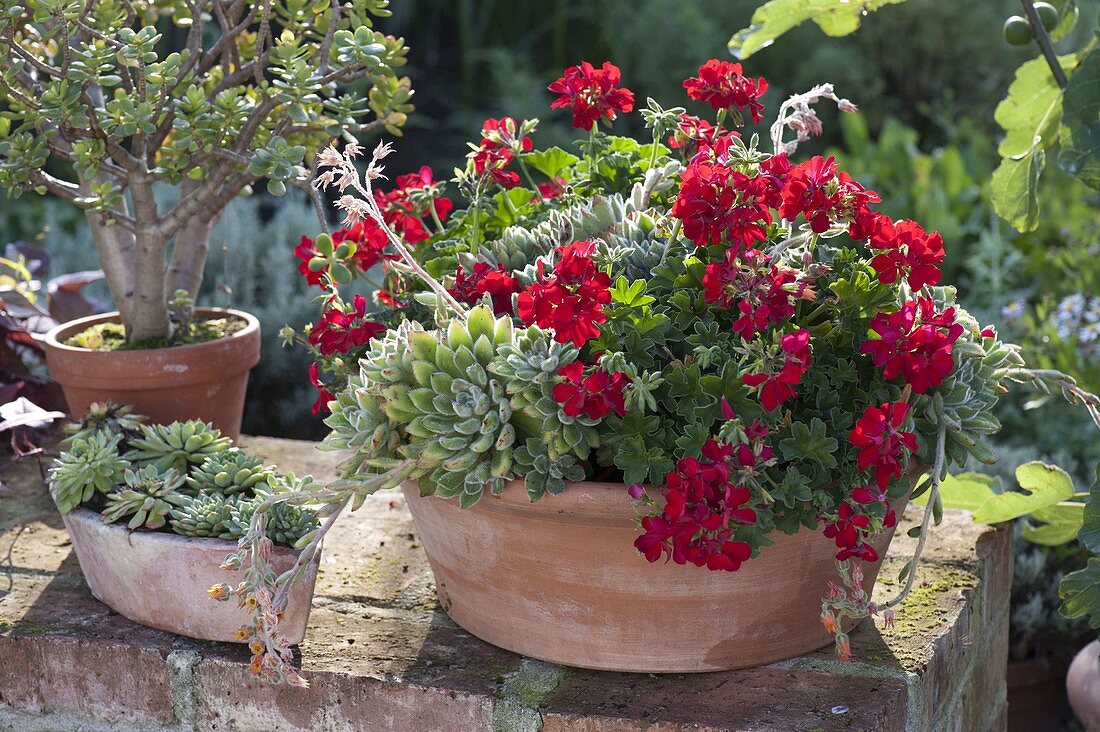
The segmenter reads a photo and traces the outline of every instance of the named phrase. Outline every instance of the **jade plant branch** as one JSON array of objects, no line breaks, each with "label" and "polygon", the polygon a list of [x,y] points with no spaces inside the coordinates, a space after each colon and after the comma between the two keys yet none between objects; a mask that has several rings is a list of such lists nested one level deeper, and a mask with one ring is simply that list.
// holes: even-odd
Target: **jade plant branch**
[{"label": "jade plant branch", "polygon": [[[302,161],[340,135],[369,133],[381,127],[396,135],[410,110],[410,81],[395,74],[407,51],[402,41],[371,29],[371,16],[388,16],[385,0],[355,0],[302,16],[294,3],[235,0],[172,0],[168,2],[95,0],[88,2],[6,4],[0,18],[0,93],[11,117],[0,121],[0,187],[16,195],[26,189],[76,202],[85,212],[101,264],[131,342],[163,338],[169,334],[168,299],[179,288],[195,296],[200,286],[212,227],[230,200],[265,178],[270,192],[280,196],[288,185],[304,186],[310,176]],[[166,18],[187,31],[183,49],[169,51],[162,36]],[[158,203],[155,193],[165,185],[178,188],[179,199],[168,207]],[[343,84],[366,77],[369,89],[342,94]]]}]

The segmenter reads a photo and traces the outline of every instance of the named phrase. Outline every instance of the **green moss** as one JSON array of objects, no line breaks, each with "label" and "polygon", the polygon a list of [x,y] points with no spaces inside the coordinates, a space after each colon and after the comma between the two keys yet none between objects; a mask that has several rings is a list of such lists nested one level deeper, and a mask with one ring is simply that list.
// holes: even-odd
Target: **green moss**
[{"label": "green moss", "polygon": [[0,633],[10,631],[22,635],[42,635],[54,630],[54,626],[46,623],[31,621],[24,619],[13,621],[5,619],[0,619]]},{"label": "green moss", "polygon": [[153,339],[135,343],[127,343],[124,327],[118,323],[103,323],[92,326],[72,336],[65,341],[65,345],[99,351],[120,351],[152,349],[205,343],[232,335],[246,328],[246,322],[238,318],[210,318],[193,322],[185,329],[180,329],[169,339]]}]

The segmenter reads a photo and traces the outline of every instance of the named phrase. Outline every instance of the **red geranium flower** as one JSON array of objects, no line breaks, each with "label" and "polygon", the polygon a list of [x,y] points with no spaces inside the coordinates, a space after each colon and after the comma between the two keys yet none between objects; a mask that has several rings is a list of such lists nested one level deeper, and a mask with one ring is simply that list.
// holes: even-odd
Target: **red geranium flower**
[{"label": "red geranium flower", "polygon": [[868,217],[874,216],[868,208],[869,204],[879,202],[879,197],[875,192],[867,190],[845,172],[839,171],[834,157],[825,158],[816,155],[810,160],[793,167],[786,173],[781,194],[780,215],[791,222],[800,214],[804,215],[814,233],[823,233],[835,223],[846,221],[857,231],[867,226]]},{"label": "red geranium flower", "polygon": [[728,250],[722,262],[709,262],[702,281],[705,301],[723,308],[736,307],[740,314],[732,329],[746,340],[752,340],[757,333],[772,325],[785,322],[795,315],[794,303],[799,299],[813,299],[815,294],[808,281],[799,277],[799,272],[770,265],[769,257],[756,250],[745,251],[741,256],[735,256],[733,250]]},{"label": "red geranium flower", "polygon": [[749,488],[731,483],[733,447],[709,439],[703,446],[701,459],[690,457],[679,460],[675,471],[667,473],[662,491],[666,503],[660,513],[642,518],[644,534],[635,541],[635,546],[652,563],[666,554],[677,564],[689,563],[714,570],[735,571],[752,556],[751,545],[733,539],[733,528],[738,524],[751,524],[756,522],[756,511],[748,505],[752,498]]},{"label": "red geranium flower", "polygon": [[[341,228],[331,235],[335,246],[345,242],[354,244],[354,249],[348,264],[365,273],[382,260],[388,241],[387,235],[375,220],[367,218],[350,227]],[[293,252],[300,261],[298,267],[300,273],[305,276],[309,285],[323,287],[325,275],[329,268],[315,272],[309,269],[308,263],[321,253],[316,249],[314,240],[303,235]]]},{"label": "red geranium flower", "polygon": [[518,173],[505,169],[513,159],[513,155],[508,149],[494,146],[488,146],[484,141],[482,147],[472,154],[475,174],[481,176],[488,175],[492,180],[505,189],[512,189],[521,183]]},{"label": "red geranium flower", "polygon": [[386,330],[384,325],[366,319],[366,299],[361,295],[355,295],[351,309],[347,313],[330,302],[331,307],[324,312],[319,320],[309,332],[308,337],[309,342],[318,349],[322,356],[329,357],[339,353],[347,353],[352,350],[366,345],[370,339]]},{"label": "red geranium flower", "polygon": [[918,393],[924,393],[941,384],[954,368],[953,345],[963,333],[963,327],[955,322],[955,309],[951,306],[941,313],[936,312],[934,302],[927,297],[905,303],[900,310],[893,313],[877,313],[871,321],[870,327],[880,338],[863,342],[860,352],[871,354],[874,364],[883,370],[884,377],[892,380],[900,377]]},{"label": "red geranium flower", "polygon": [[784,360],[777,370],[744,374],[741,381],[751,388],[760,387],[760,401],[765,411],[771,412],[796,395],[794,386],[798,385],[811,362],[811,351],[809,345],[809,330],[801,329],[783,335],[780,340],[780,350]]},{"label": "red geranium flower", "polygon": [[740,64],[715,59],[711,59],[699,68],[697,76],[684,81],[683,85],[689,96],[693,99],[709,103],[714,110],[733,108],[740,110],[749,108],[754,124],[759,124],[765,106],[759,101],[769,86],[763,77],[756,79],[744,76]]},{"label": "red geranium flower", "polygon": [[334,396],[320,379],[319,372],[319,365],[316,363],[312,363],[309,372],[309,378],[311,383],[319,392],[318,396],[311,408],[311,412],[315,415],[319,414],[323,410],[328,412],[328,403],[334,400]]},{"label": "red geranium flower", "polygon": [[[667,138],[667,144],[672,150],[684,148],[691,144],[697,149],[703,146],[712,146],[723,131],[706,120],[690,114],[680,113],[677,129]],[[731,132],[729,134],[739,137],[739,133]]]},{"label": "red geranium flower", "polygon": [[514,155],[529,152],[533,149],[533,143],[529,135],[523,133],[523,126],[513,118],[505,116],[499,119],[489,118],[484,121],[481,132],[482,140],[482,146],[492,146],[506,149]]},{"label": "red geranium flower", "polygon": [[860,469],[874,468],[876,484],[883,489],[893,480],[901,476],[903,463],[906,453],[917,452],[916,434],[901,429],[905,422],[910,405],[904,402],[893,402],[875,406],[868,406],[849,436],[850,442],[859,449],[858,462]]},{"label": "red geranium flower", "polygon": [[634,93],[628,89],[619,87],[621,76],[620,69],[609,62],[604,62],[599,70],[586,61],[567,69],[561,77],[549,85],[549,91],[560,96],[551,103],[551,109],[571,108],[574,128],[590,130],[603,118],[615,120],[617,112],[628,113],[634,109]]},{"label": "red geranium flower", "polygon": [[493,303],[494,315],[513,315],[512,296],[522,289],[518,280],[507,273],[502,265],[497,265],[496,269],[486,262],[477,262],[474,266],[472,275],[467,275],[461,265],[457,268],[454,286],[447,291],[457,300],[467,304],[474,304],[480,301],[485,294],[490,294]]},{"label": "red geranium flower", "polygon": [[927,285],[936,285],[941,279],[940,267],[945,256],[942,238],[938,232],[927,233],[919,224],[905,219],[894,223],[885,217],[876,220],[877,227],[870,238],[872,247],[882,251],[872,259],[871,263],[882,283],[893,283],[904,276],[912,290],[918,290]]},{"label": "red geranium flower", "polygon": [[551,275],[542,274],[540,264],[540,279],[518,295],[517,314],[526,326],[534,324],[552,330],[555,340],[562,343],[571,342],[578,347],[599,336],[599,325],[608,319],[601,307],[611,302],[609,274],[599,271],[591,257],[594,247],[594,243],[584,241],[557,248],[559,261]]},{"label": "red geranium flower", "polygon": [[568,417],[577,417],[583,414],[589,418],[597,420],[612,412],[621,417],[626,415],[624,390],[631,382],[630,378],[622,372],[609,373],[599,369],[584,377],[584,365],[577,360],[557,370],[558,375],[567,380],[555,385],[552,390],[552,395],[555,401],[562,405],[562,409]]},{"label": "red geranium flower", "polygon": [[375,198],[386,222],[410,245],[428,239],[431,235],[424,225],[423,218],[430,214],[429,205],[442,222],[453,208],[453,202],[441,195],[442,185],[434,180],[430,166],[422,166],[417,172],[398,176],[395,181],[395,188],[388,192],[375,189]]},{"label": "red geranium flower", "polygon": [[687,167],[681,178],[681,186],[670,214],[681,220],[684,234],[699,247],[726,241],[733,245],[735,252],[767,238],[767,227],[772,221],[771,212],[763,200],[767,182],[759,176],[751,178],[701,155]]}]

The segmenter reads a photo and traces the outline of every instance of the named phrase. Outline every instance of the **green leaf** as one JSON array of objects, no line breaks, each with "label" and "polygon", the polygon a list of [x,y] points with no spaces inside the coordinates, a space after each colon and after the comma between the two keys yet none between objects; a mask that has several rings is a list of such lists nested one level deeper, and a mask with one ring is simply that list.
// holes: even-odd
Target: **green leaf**
[{"label": "green leaf", "polygon": [[1059,595],[1063,602],[1059,612],[1068,620],[1088,616],[1090,627],[1095,630],[1100,629],[1100,558],[1093,557],[1089,559],[1086,567],[1064,577],[1059,588]]},{"label": "green leaf", "polygon": [[981,523],[991,524],[1014,519],[1054,505],[1074,497],[1074,487],[1069,476],[1060,468],[1035,461],[1020,466],[1016,471],[1016,476],[1021,488],[1028,492],[1006,492],[990,499],[974,512],[974,520]]},{"label": "green leaf", "polygon": [[[1046,546],[1057,546],[1067,543],[1075,538],[1082,527],[1084,503],[1065,502],[1033,512],[1022,532],[1023,538],[1033,543]],[[1038,526],[1033,521],[1041,522]]]},{"label": "green leaf", "polygon": [[613,301],[632,307],[639,307],[656,302],[654,297],[645,295],[646,285],[644,280],[636,280],[629,285],[625,277],[620,276],[610,291]]},{"label": "green leaf", "polygon": [[1094,189],[1100,189],[1100,53],[1091,52],[1082,62],[1073,74],[1065,90],[1063,108],[1064,131],[1060,164],[1063,169]]},{"label": "green leaf", "polygon": [[1085,547],[1095,554],[1100,554],[1100,463],[1096,469],[1096,478],[1089,490],[1089,495],[1083,513],[1083,524],[1077,537]]},{"label": "green leaf", "polygon": [[1038,205],[1037,192],[1038,180],[1044,166],[1044,154],[1040,149],[1019,159],[1004,158],[992,176],[990,186],[990,196],[996,213],[1016,229],[1022,232],[1034,230],[1038,223]]},{"label": "green leaf", "polygon": [[[979,473],[968,472],[948,476],[941,481],[938,492],[945,508],[966,510],[974,512],[987,502],[1004,491],[1000,479]],[[929,492],[925,492],[913,502],[919,505],[927,505]]]},{"label": "green leaf", "polygon": [[554,147],[547,150],[534,152],[522,156],[523,161],[543,174],[552,179],[559,177],[562,172],[579,161],[578,157],[558,147]]},{"label": "green leaf", "polygon": [[781,440],[779,444],[785,458],[790,461],[801,459],[812,461],[826,468],[832,468],[838,466],[835,454],[839,446],[838,440],[828,436],[828,431],[824,422],[815,416],[808,425],[797,421],[791,425],[791,437]]},{"label": "green leaf", "polygon": [[729,41],[728,48],[731,54],[740,59],[747,58],[757,51],[770,45],[781,35],[808,20],[812,20],[829,36],[846,36],[859,29],[863,16],[888,5],[901,3],[905,0],[771,0],[754,11],[750,26],[737,32]]},{"label": "green leaf", "polygon": [[[1038,222],[1037,182],[1043,168],[1045,152],[1057,141],[1062,115],[1063,92],[1058,86],[1044,58],[1038,57],[1019,66],[1006,98],[996,107],[995,120],[1007,132],[997,149],[1003,160],[991,179],[991,196],[996,212],[1021,232],[1033,230]],[[1061,56],[1058,62],[1068,71],[1076,64],[1077,56]]]}]

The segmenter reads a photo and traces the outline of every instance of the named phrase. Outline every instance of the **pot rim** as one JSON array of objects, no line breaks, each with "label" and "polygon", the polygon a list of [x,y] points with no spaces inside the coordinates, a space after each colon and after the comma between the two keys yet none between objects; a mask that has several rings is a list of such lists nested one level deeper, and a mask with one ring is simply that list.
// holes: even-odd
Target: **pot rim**
[{"label": "pot rim", "polygon": [[194,353],[196,349],[228,344],[258,334],[260,327],[259,319],[248,312],[231,308],[205,307],[196,307],[196,314],[220,316],[229,315],[245,321],[245,328],[229,336],[202,343],[127,351],[102,351],[64,344],[64,339],[91,326],[104,322],[120,322],[120,312],[116,310],[105,313],[87,316],[59,324],[46,333],[42,340],[48,348],[71,354],[80,354],[84,357],[98,358],[105,357],[124,358],[129,354],[144,354],[160,351],[185,354]]},{"label": "pot rim", "polygon": [[[124,533],[128,535],[128,541],[132,546],[135,542],[134,535],[138,536],[137,542],[163,546],[167,548],[176,547],[181,550],[185,549],[215,551],[223,552],[229,554],[236,550],[238,545],[236,541],[226,540],[213,537],[189,537],[169,532],[140,529],[130,529],[125,523],[111,523],[106,521],[100,513],[80,505],[67,514],[61,514],[63,519],[67,518],[85,523],[96,524],[106,530],[120,535]],[[273,543],[274,554],[290,555],[297,557],[299,552],[292,548]]]},{"label": "pot rim", "polygon": [[[523,478],[517,478],[507,482],[501,494],[485,493],[475,506],[468,510],[483,510],[491,513],[565,523],[629,526],[638,526],[640,515],[628,493],[629,484],[598,481],[565,482],[565,490],[558,494],[547,494],[536,501],[531,501],[527,494]],[[419,479],[410,479],[402,484],[405,489],[423,499],[433,499],[447,501],[457,506],[457,500],[432,494],[424,496],[419,493]],[[904,497],[893,502],[897,510],[907,505],[914,486],[919,477],[918,473],[905,477],[912,483]],[[778,536],[784,533],[773,530],[768,536]]]}]

